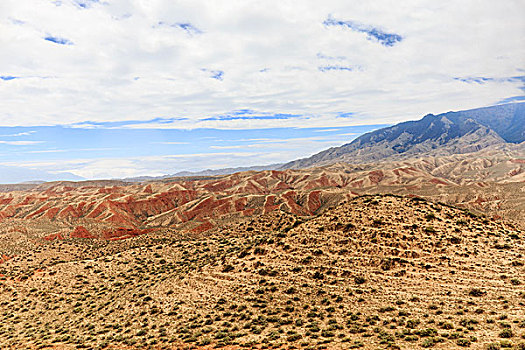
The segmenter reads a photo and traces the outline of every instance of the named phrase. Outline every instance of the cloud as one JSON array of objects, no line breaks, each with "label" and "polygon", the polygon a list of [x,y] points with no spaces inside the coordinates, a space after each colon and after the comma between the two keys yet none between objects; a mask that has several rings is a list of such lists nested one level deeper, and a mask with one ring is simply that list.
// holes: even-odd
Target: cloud
[{"label": "cloud", "polygon": [[[493,80],[482,84],[468,84],[453,77],[514,77],[523,75],[525,48],[522,35],[525,25],[520,15],[525,6],[517,1],[508,5],[488,0],[469,0],[450,6],[430,1],[410,2],[394,7],[386,0],[369,3],[329,0],[321,2],[306,0],[289,7],[286,2],[270,0],[258,3],[232,2],[227,11],[219,3],[204,1],[179,2],[160,0],[146,6],[140,1],[85,3],[86,9],[69,0],[54,4],[46,0],[30,4],[22,1],[3,0],[0,18],[2,55],[0,61],[4,77],[21,77],[14,82],[0,79],[0,125],[42,125],[71,124],[84,122],[109,123],[131,120],[147,121],[162,116],[188,119],[180,123],[159,124],[161,128],[183,126],[189,128],[203,127],[201,119],[226,114],[233,110],[248,108],[261,113],[310,115],[331,121],[337,113],[354,112],[366,117],[371,124],[378,118],[402,121],[430,112],[435,113],[483,106],[523,94],[522,82]],[[231,120],[209,121],[208,127],[252,127]],[[297,117],[286,125],[302,127],[305,121]],[[267,119],[265,126],[280,126],[281,119]],[[28,77],[53,77],[53,79],[25,79]],[[58,45],[67,46],[67,50],[57,50]]]},{"label": "cloud", "polygon": [[184,170],[194,171],[201,170],[205,167],[212,168],[223,168],[225,163],[234,166],[241,166],[245,164],[254,164],[258,161],[262,161],[267,164],[266,158],[264,154],[253,152],[216,152],[210,153],[176,154],[158,156],[140,157],[110,158],[100,159],[88,158],[63,161],[41,161],[7,162],[1,163],[0,167],[15,167],[25,169],[39,169],[42,173],[57,172],[71,173],[82,178],[96,179],[123,178],[145,175],[156,176],[170,174]]},{"label": "cloud", "polygon": [[454,80],[458,80],[462,82],[469,83],[469,84],[472,83],[483,84],[490,81],[494,81],[495,80],[494,78],[480,77],[466,77],[464,78],[454,77]]},{"label": "cloud", "polygon": [[[509,83],[513,85],[518,87],[525,93],[525,76],[513,76],[511,77],[454,77],[453,79],[464,83],[471,84],[486,85],[484,84],[491,83],[504,84]],[[512,96],[502,100],[497,103],[505,103],[519,101],[523,100],[524,95],[520,96]]]},{"label": "cloud", "polygon": [[35,133],[35,131],[29,131],[27,132],[21,132],[13,134],[0,135],[0,137],[13,137],[28,136]]},{"label": "cloud", "polygon": [[[353,138],[338,134],[348,132],[362,133],[378,127],[375,124],[361,127],[315,128],[284,128],[240,129],[236,130],[199,128],[195,129],[145,129],[123,128],[89,128],[85,129],[64,127],[22,127],[0,128],[1,135],[32,134],[44,143],[28,145],[24,147],[5,145],[0,155],[0,164],[50,172],[68,172],[87,178],[113,178],[144,175],[163,175],[185,170],[199,170],[232,166],[248,166],[284,162],[315,153],[328,147],[342,145]],[[255,111],[245,109],[235,111],[240,115],[249,115]],[[256,122],[268,123],[267,119]],[[20,136],[26,139],[29,135]]]},{"label": "cloud", "polygon": [[333,132],[341,130],[342,129],[336,128],[331,128],[327,129],[316,130],[313,132]]},{"label": "cloud", "polygon": [[17,146],[21,146],[34,145],[43,143],[43,141],[8,141],[0,140],[0,144],[11,145]]},{"label": "cloud", "polygon": [[389,33],[385,32],[378,28],[372,26],[359,23],[355,21],[347,20],[348,21],[337,20],[331,17],[329,17],[322,23],[326,26],[337,26],[346,27],[352,30],[357,32],[366,33],[369,39],[374,39],[384,46],[390,47],[403,40],[403,38],[401,35]]},{"label": "cloud", "polygon": [[[350,141],[345,137],[341,138],[340,136],[356,135],[359,133],[351,133],[347,134],[334,134],[325,136],[303,137],[280,139],[264,139],[250,144],[232,145],[214,145],[210,146],[210,149],[218,150],[237,149],[256,149],[260,150],[269,149],[278,149],[284,151],[284,150],[296,152],[307,149],[312,150],[322,150],[329,147],[335,146],[339,146]],[[329,130],[315,130],[315,132],[326,132]],[[286,160],[280,159],[281,163]],[[333,132],[338,129],[328,131]]]},{"label": "cloud", "polygon": [[513,96],[508,98],[507,98],[500,101],[497,103],[503,104],[507,103],[518,102],[525,101],[525,96]]},{"label": "cloud", "polygon": [[25,22],[21,20],[14,18],[9,18],[9,20],[10,20],[12,24],[17,25],[21,25],[25,24]]},{"label": "cloud", "polygon": [[338,56],[336,57],[323,54],[319,52],[319,53],[316,54],[317,58],[325,60],[333,60],[342,61],[348,59],[344,56]]},{"label": "cloud", "polygon": [[[493,81],[482,84],[467,84],[453,77],[512,77],[522,75],[525,45],[520,45],[525,25],[518,14],[523,12],[523,5],[516,3],[507,6],[493,1],[474,2],[470,0],[451,6],[426,1],[391,7],[387,1],[376,1],[373,5],[351,1],[303,1],[292,7],[278,1],[245,4],[233,1],[227,12],[217,3],[200,1],[188,2],[159,1],[146,6],[140,1],[107,2],[80,9],[70,1],[63,1],[61,7],[45,1],[28,6],[25,2],[8,0],[3,3],[0,17],[2,54],[0,61],[5,76],[24,77],[48,76],[54,79],[18,79],[15,84],[0,84],[0,125],[41,125],[72,124],[88,121],[105,123],[132,120],[150,120],[160,116],[189,119],[182,123],[187,128],[202,127],[202,118],[221,115],[240,108],[248,108],[263,113],[282,113],[330,117],[341,112],[355,112],[367,117],[369,123],[378,118],[402,121],[425,114],[490,105],[507,98],[524,94],[519,81]],[[74,43],[64,52],[40,39],[48,34]],[[388,47],[381,44],[379,32],[402,36],[402,41]],[[353,30],[346,25],[322,25],[328,18],[335,22],[352,20]],[[266,120],[266,126],[278,126],[281,120]],[[351,67],[353,72],[321,67]],[[221,126],[234,127],[232,121],[224,120]],[[304,120],[296,118],[295,126],[304,125]],[[26,24],[18,25],[12,22],[13,17]],[[186,30],[197,33],[195,28],[202,33],[189,36]],[[370,28],[388,28],[375,33]],[[466,17],[484,19],[466,21]]]},{"label": "cloud", "polygon": [[122,128],[138,126],[139,127],[150,124],[153,125],[170,125],[177,122],[188,120],[188,118],[165,118],[161,117],[148,120],[127,120],[115,122],[105,122],[87,121],[66,125],[74,128],[83,128],[81,129],[92,128],[94,129],[99,128],[104,128],[108,129],[115,128]]},{"label": "cloud", "polygon": [[70,173],[64,172],[51,172],[34,169],[26,167],[12,166],[8,166],[0,165],[0,184],[20,183],[30,181],[44,181],[67,180],[82,180],[82,178],[76,175]]},{"label": "cloud", "polygon": [[73,42],[68,39],[60,37],[48,35],[44,37],[44,40],[55,43],[61,45],[73,45]]}]

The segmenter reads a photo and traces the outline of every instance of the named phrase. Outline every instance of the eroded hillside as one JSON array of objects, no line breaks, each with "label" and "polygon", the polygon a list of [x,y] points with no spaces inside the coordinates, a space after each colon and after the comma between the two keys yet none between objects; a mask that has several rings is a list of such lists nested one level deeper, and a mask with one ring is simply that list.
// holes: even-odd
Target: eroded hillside
[{"label": "eroded hillside", "polygon": [[135,184],[113,181],[109,182],[47,183],[24,190],[17,188],[0,194],[0,239],[8,243],[16,242],[21,233],[30,239],[99,238],[112,240],[129,238],[161,229],[169,229],[197,233],[205,232],[224,222],[242,217],[263,214],[278,210],[301,216],[316,215],[331,206],[360,194],[371,193],[412,194],[485,212],[489,215],[519,220],[525,216],[525,156],[520,146],[507,152],[485,150],[474,154],[412,159],[398,162],[356,165],[341,163],[319,168],[299,170],[248,172],[216,177],[190,179],[178,178]]},{"label": "eroded hillside", "polygon": [[516,227],[449,206],[408,197],[374,195],[354,198],[311,218],[300,217],[280,210],[224,223],[204,235],[183,235],[165,229],[125,240],[115,241],[74,238],[52,241],[38,240],[38,246],[0,264],[0,303],[3,311],[0,326],[0,346],[6,349],[41,348],[73,349],[78,348],[175,349],[190,348],[302,348],[306,349],[449,348],[466,347],[483,350],[488,346],[517,346],[525,335],[524,234]]}]

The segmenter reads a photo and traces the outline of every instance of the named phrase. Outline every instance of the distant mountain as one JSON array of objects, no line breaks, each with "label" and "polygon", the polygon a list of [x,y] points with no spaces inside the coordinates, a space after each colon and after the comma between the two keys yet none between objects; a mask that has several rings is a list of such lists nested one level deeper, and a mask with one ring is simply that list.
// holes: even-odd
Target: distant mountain
[{"label": "distant mountain", "polygon": [[67,180],[76,181],[83,180],[83,178],[74,174],[65,172],[58,173],[54,173],[14,166],[6,166],[0,165],[0,184],[13,184],[17,183],[34,184],[50,181]]},{"label": "distant mountain", "polygon": [[213,176],[228,175],[233,174],[239,172],[251,171],[255,171],[274,170],[282,166],[284,164],[271,164],[263,166],[239,167],[232,168],[212,169],[208,169],[200,171],[193,172],[189,171],[183,171],[179,172],[169,175],[165,175],[156,177],[148,176],[143,176],[123,179],[123,181],[130,182],[136,182],[155,181],[172,178],[183,177],[202,177]]},{"label": "distant mountain", "polygon": [[438,115],[429,114],[417,121],[404,122],[396,125],[364,134],[348,144],[323,151],[308,158],[301,159],[284,164],[280,169],[304,168],[329,164],[337,162],[362,163],[391,160],[400,160],[406,158],[424,156],[442,156],[475,152],[485,148],[508,143],[520,143],[525,141],[525,103],[516,103],[456,112],[449,112]]}]

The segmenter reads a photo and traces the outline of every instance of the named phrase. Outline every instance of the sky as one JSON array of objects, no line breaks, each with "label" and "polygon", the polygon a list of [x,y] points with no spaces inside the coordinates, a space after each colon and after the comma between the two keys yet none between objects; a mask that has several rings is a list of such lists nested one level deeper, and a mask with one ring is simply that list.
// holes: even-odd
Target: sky
[{"label": "sky", "polygon": [[96,0],[0,0],[0,183],[44,179],[93,179],[172,174],[181,171],[271,164],[289,161],[349,142],[364,132],[427,115],[525,100],[525,2],[521,0],[407,1],[302,0],[256,1]]}]

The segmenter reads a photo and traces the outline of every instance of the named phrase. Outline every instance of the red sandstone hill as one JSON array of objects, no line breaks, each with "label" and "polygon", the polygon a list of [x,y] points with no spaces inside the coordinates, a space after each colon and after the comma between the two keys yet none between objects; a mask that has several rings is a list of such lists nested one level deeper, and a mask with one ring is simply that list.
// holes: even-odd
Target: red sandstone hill
[{"label": "red sandstone hill", "polygon": [[268,213],[279,209],[300,216],[311,216],[343,200],[359,194],[387,192],[401,194],[412,194],[486,211],[495,215],[519,218],[525,211],[524,203],[525,157],[520,151],[507,153],[484,151],[476,154],[416,159],[389,163],[358,165],[341,163],[319,168],[300,170],[245,172],[225,176],[190,180],[176,178],[137,184],[114,181],[66,182],[50,183],[34,186],[31,190],[0,192],[0,232],[5,234],[21,232],[49,240],[71,238],[100,238],[114,240],[137,236],[162,227],[196,233],[201,233],[211,229],[220,221],[227,221],[233,218]]}]

